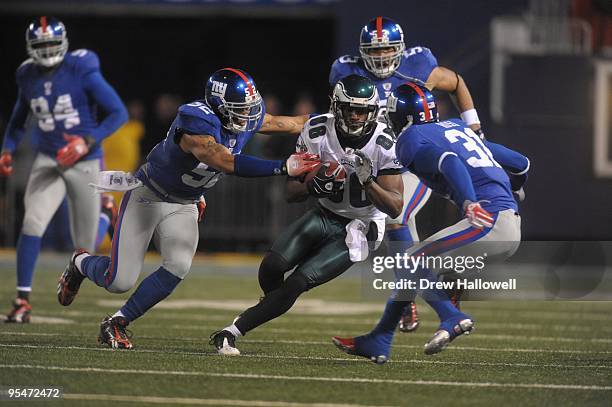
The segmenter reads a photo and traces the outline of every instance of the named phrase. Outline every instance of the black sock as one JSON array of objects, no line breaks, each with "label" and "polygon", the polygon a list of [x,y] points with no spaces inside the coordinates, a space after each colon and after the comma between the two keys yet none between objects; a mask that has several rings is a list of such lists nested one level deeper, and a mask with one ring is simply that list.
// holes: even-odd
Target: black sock
[{"label": "black sock", "polygon": [[19,290],[17,292],[17,298],[24,299],[27,301],[29,301],[29,296],[30,292],[29,291],[25,291]]},{"label": "black sock", "polygon": [[280,288],[268,293],[258,304],[246,310],[234,324],[244,336],[249,331],[287,312],[293,305],[299,296],[304,292],[308,290],[308,284],[304,276],[293,274],[282,284]]},{"label": "black sock", "polygon": [[291,267],[283,256],[275,252],[268,251],[264,257],[260,265],[258,275],[259,284],[265,295],[281,287],[284,281],[284,275]]}]

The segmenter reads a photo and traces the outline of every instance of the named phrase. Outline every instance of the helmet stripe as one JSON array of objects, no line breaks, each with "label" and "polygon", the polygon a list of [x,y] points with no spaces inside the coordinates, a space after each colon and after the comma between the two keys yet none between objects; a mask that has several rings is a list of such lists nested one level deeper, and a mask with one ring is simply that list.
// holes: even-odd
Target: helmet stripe
[{"label": "helmet stripe", "polygon": [[40,23],[42,27],[42,33],[45,34],[47,30],[47,18],[46,16],[42,16],[40,19]]},{"label": "helmet stripe", "polygon": [[422,105],[425,113],[426,119],[426,120],[430,120],[432,117],[432,115],[430,111],[428,106],[426,97],[423,91],[415,84],[411,82],[406,82],[406,84],[414,89],[417,94],[421,97],[422,101]]},{"label": "helmet stripe", "polygon": [[236,74],[241,77],[241,78],[247,85],[249,91],[249,95],[252,96],[254,95],[254,91],[252,86],[248,78],[240,71],[236,69],[232,68],[223,68],[223,70],[228,70]]},{"label": "helmet stripe", "polygon": [[376,19],[376,23],[377,37],[379,40],[379,42],[382,38],[382,17],[380,16],[379,15]]}]

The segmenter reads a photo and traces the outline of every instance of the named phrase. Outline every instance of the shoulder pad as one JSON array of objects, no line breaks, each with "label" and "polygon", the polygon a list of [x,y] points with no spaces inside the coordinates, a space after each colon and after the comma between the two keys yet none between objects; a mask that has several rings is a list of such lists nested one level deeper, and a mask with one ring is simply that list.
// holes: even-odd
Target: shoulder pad
[{"label": "shoulder pad", "polygon": [[221,123],[217,116],[212,111],[208,106],[200,102],[194,102],[192,103],[183,105],[179,107],[176,121],[177,127],[179,127],[186,132],[192,134],[203,134],[210,135],[216,138],[220,136]]},{"label": "shoulder pad", "polygon": [[100,64],[99,59],[96,53],[90,50],[84,49],[79,49],[68,52],[65,59],[69,62],[72,63],[75,68],[75,71],[82,75],[89,74],[87,73],[95,72],[100,70]]},{"label": "shoulder pad", "polygon": [[18,83],[20,80],[33,65],[34,62],[32,58],[28,58],[20,64],[16,71],[16,77]]},{"label": "shoulder pad", "polygon": [[335,60],[331,68],[329,78],[329,84],[333,86],[341,79],[353,73],[360,59],[359,57],[347,55],[344,55]]}]

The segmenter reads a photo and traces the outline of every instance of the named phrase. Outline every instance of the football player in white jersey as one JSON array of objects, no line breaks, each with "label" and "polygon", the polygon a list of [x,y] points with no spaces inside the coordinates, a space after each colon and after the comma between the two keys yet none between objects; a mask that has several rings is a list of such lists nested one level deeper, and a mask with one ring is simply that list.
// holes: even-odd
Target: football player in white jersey
[{"label": "football player in white jersey", "polygon": [[[386,216],[398,216],[403,204],[401,168],[396,158],[394,142],[388,134],[386,124],[377,121],[378,95],[374,82],[362,76],[350,75],[337,83],[332,94],[332,113],[313,117],[305,125],[298,140],[297,150],[318,154],[323,163],[316,173],[307,175],[305,179],[287,178],[287,197],[289,201],[303,201],[309,196],[318,197],[318,205],[292,224],[280,234],[260,265],[259,282],[265,296],[258,304],[246,310],[229,326],[211,335],[211,343],[222,355],[236,355],[240,353],[235,344],[236,338],[288,311],[302,293],[336,278],[356,262],[366,260],[368,253],[368,241],[380,242],[383,236]],[[284,274],[295,268],[285,280]]]}]

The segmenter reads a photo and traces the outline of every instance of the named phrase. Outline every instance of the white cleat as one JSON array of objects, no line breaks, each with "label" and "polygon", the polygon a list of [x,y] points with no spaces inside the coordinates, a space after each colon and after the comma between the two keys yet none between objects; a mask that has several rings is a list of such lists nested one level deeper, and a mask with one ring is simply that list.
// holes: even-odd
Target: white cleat
[{"label": "white cleat", "polygon": [[220,331],[217,331],[212,334],[210,338],[209,344],[213,345],[217,349],[218,354],[226,356],[235,356],[240,355],[240,351],[235,347],[235,340],[236,338],[231,332],[224,330]]},{"label": "white cleat", "polygon": [[450,331],[446,329],[443,329],[444,323],[441,325],[441,329],[437,330],[429,341],[424,346],[424,354],[431,355],[441,352],[456,338],[460,336],[469,334],[474,328],[474,321],[471,319],[463,319],[453,326]]}]

